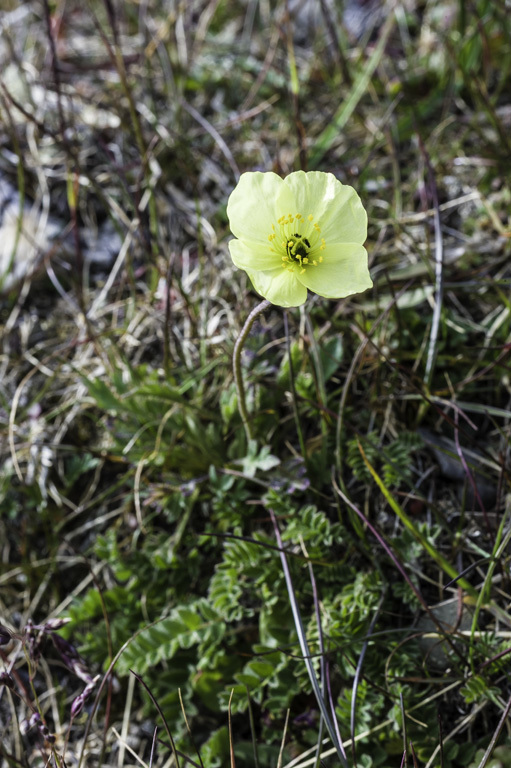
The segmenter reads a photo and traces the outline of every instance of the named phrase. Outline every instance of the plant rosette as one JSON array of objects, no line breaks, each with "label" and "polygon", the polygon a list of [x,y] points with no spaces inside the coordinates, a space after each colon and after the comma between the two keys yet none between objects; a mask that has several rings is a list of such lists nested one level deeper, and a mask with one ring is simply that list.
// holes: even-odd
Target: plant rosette
[{"label": "plant rosette", "polygon": [[272,303],[284,307],[298,306],[306,302],[308,289],[326,298],[342,298],[364,291],[372,286],[368,268],[367,252],[363,245],[367,236],[367,214],[356,191],[351,186],[343,185],[332,173],[296,171],[283,179],[273,172],[248,172],[243,174],[229,198],[227,212],[234,239],[228,243],[234,265],[246,271],[256,291]]}]

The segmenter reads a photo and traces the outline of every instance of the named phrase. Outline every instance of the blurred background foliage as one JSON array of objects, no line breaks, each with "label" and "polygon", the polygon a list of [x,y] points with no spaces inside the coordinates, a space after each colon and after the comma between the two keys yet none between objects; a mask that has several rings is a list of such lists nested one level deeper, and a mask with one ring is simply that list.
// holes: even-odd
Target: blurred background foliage
[{"label": "blurred background foliage", "polygon": [[[5,766],[70,765],[201,764],[211,768],[235,761],[246,767],[275,766],[335,765],[302,657],[271,517],[276,514],[317,675],[338,722],[349,765],[395,767],[406,751],[408,764],[434,766],[511,766],[511,744],[506,717],[511,697],[507,659],[511,626],[509,609],[510,240],[511,14],[508,0],[344,0],[191,0],[85,0],[30,0],[1,6],[0,193],[2,208],[0,407],[0,659],[6,676],[0,688],[0,755]],[[283,175],[299,168],[329,171],[356,188],[369,212],[368,247],[374,290],[348,300],[328,301],[312,296],[304,307],[285,313],[275,306],[259,317],[245,345],[242,361],[255,440],[247,443],[238,412],[231,366],[233,345],[257,297],[229,259],[226,201],[241,171],[268,169]],[[99,680],[76,717],[70,709],[87,680],[80,664]],[[58,632],[70,647],[50,643],[56,616],[70,619]],[[10,204],[22,217],[7,231]],[[173,754],[162,716],[176,744]]]}]

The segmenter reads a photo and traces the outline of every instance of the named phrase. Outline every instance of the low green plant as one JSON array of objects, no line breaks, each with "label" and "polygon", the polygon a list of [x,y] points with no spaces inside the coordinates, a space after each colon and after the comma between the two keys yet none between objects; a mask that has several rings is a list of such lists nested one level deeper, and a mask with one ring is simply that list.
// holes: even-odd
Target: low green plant
[{"label": "low green plant", "polygon": [[[0,216],[20,199],[24,229],[37,214],[42,240],[34,236],[34,262],[18,284],[0,296],[0,763],[10,766],[166,764],[267,768],[319,765],[450,768],[508,766],[509,524],[509,232],[509,88],[511,22],[505,4],[486,0],[393,4],[363,3],[120,3],[92,0],[88,3],[8,3],[2,16],[0,112]],[[89,235],[107,232],[109,222],[120,239],[108,258],[90,262]],[[331,300],[367,286],[366,252],[374,289],[342,301]],[[346,211],[326,197],[353,188]],[[451,446],[443,463],[429,432]],[[60,233],[44,247],[46,222]],[[251,286],[280,305],[259,304]]]}]

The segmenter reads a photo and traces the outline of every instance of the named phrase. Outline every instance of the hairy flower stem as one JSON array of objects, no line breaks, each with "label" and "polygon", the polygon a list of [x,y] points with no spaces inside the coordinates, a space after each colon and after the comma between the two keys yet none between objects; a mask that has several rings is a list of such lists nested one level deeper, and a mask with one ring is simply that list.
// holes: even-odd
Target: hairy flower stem
[{"label": "hairy flower stem", "polygon": [[246,405],[245,392],[243,381],[241,366],[241,355],[243,346],[257,316],[270,306],[271,302],[267,300],[263,300],[251,311],[246,320],[234,347],[233,360],[233,370],[237,395],[238,407],[244,426],[247,440],[251,440],[253,436]]},{"label": "hairy flower stem", "polygon": [[295,381],[292,358],[290,337],[289,332],[287,312],[284,312],[284,322],[289,368],[289,377],[292,401],[293,412],[302,456],[308,469],[309,469],[308,462],[307,452],[299,415],[297,403],[297,395],[295,385]]}]

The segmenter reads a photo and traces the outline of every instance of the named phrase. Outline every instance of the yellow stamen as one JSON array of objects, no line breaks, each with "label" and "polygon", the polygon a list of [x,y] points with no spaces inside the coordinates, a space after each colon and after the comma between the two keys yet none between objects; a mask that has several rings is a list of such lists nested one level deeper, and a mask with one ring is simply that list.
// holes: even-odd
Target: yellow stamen
[{"label": "yellow stamen", "polygon": [[275,246],[270,248],[271,253],[278,253],[281,258],[282,267],[296,274],[296,267],[298,267],[298,274],[304,274],[307,267],[316,266],[323,262],[323,257],[318,253],[326,249],[326,239],[319,236],[321,231],[319,223],[315,221],[312,213],[304,215],[300,213],[293,214],[288,212],[277,219],[276,224],[272,223],[268,241]]}]

